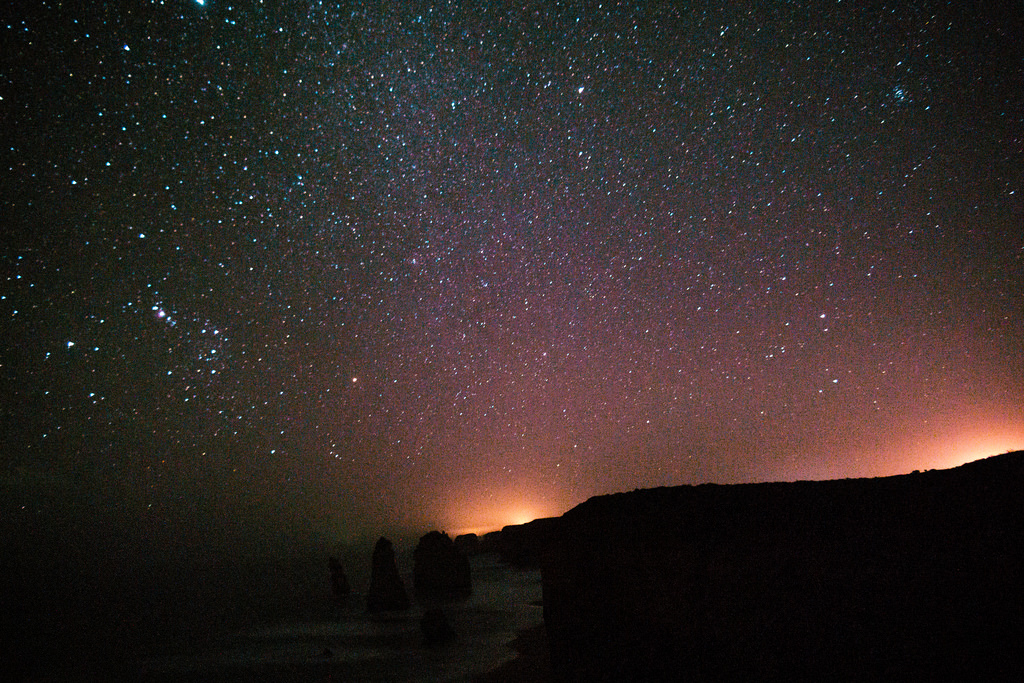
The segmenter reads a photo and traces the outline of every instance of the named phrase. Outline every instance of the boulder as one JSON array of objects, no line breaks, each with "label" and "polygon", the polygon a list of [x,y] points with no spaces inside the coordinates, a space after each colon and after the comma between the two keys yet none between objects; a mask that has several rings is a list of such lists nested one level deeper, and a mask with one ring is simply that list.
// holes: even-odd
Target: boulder
[{"label": "boulder", "polygon": [[404,585],[398,572],[393,545],[387,538],[381,537],[375,545],[372,558],[371,579],[367,597],[367,612],[375,612],[389,610],[407,610],[411,605]]},{"label": "boulder", "polygon": [[449,596],[467,594],[471,592],[471,572],[468,558],[456,546],[446,533],[433,531],[421,537],[414,554],[414,587],[419,592]]}]

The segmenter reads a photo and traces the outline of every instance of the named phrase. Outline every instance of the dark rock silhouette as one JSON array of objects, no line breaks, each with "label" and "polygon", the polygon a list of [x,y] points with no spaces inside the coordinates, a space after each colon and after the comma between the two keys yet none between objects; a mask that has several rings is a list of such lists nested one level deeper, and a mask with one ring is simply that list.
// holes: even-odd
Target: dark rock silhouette
[{"label": "dark rock silhouette", "polygon": [[350,585],[347,577],[339,560],[335,557],[331,556],[328,561],[330,573],[330,577],[332,592],[336,597],[347,597],[350,593]]},{"label": "dark rock silhouette", "polygon": [[473,533],[457,535],[454,541],[455,548],[467,556],[472,556],[480,553],[480,541],[478,536]]},{"label": "dark rock silhouette", "polygon": [[531,542],[542,559],[545,623],[555,677],[564,681],[661,680],[1024,680],[1024,658],[1018,657],[1024,638],[1024,451],[945,470],[874,479],[662,488],[593,498],[562,516],[554,533],[536,533]]},{"label": "dark rock silhouette", "polygon": [[398,572],[393,545],[387,538],[381,537],[375,545],[372,558],[371,581],[367,597],[367,612],[375,612],[389,610],[407,610],[411,605],[404,585]]},{"label": "dark rock silhouette", "polygon": [[420,625],[424,638],[424,644],[429,647],[435,647],[443,645],[455,639],[455,632],[449,623],[445,614],[440,608],[433,608],[426,611],[420,621]]},{"label": "dark rock silhouette", "polygon": [[446,533],[432,531],[420,538],[419,542],[414,552],[414,587],[419,592],[448,596],[463,595],[471,592],[471,574],[470,565],[466,555],[456,548],[454,543]]},{"label": "dark rock silhouette", "polygon": [[560,518],[542,518],[520,525],[508,525],[501,530],[498,540],[498,552],[501,559],[505,562],[521,568],[539,568],[544,548],[554,541],[560,525]]},{"label": "dark rock silhouette", "polygon": [[480,540],[479,547],[479,553],[498,553],[499,549],[501,533],[500,531],[494,531],[486,533]]}]

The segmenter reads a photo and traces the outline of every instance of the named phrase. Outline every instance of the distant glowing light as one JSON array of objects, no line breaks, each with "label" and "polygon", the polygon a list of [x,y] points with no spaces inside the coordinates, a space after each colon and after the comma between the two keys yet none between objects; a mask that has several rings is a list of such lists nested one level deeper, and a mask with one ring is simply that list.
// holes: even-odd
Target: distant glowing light
[{"label": "distant glowing light", "polygon": [[532,521],[538,517],[531,511],[526,509],[512,510],[508,514],[508,523],[517,525],[520,524],[525,524]]},{"label": "distant glowing light", "polygon": [[946,469],[1005,453],[1024,449],[1024,425],[1021,421],[1019,409],[1015,406],[1009,409],[988,407],[981,409],[964,406],[960,415],[933,415],[930,421],[932,427],[924,434],[908,434],[906,442],[893,446],[893,452],[905,454],[898,465],[875,473],[877,475],[902,474],[913,470]]},{"label": "distant glowing light", "polygon": [[480,535],[499,530],[506,526],[526,524],[540,518],[559,515],[572,506],[561,492],[541,486],[528,486],[524,488],[501,489],[500,485],[490,489],[490,493],[484,496],[475,491],[465,495],[453,494],[442,514],[448,533],[456,535],[471,533]]},{"label": "distant glowing light", "polygon": [[935,448],[936,455],[928,465],[939,470],[957,466],[978,460],[1024,448],[1024,429],[1007,425],[994,425],[985,431],[979,430],[972,433],[968,430],[951,438],[945,443],[937,444]]}]

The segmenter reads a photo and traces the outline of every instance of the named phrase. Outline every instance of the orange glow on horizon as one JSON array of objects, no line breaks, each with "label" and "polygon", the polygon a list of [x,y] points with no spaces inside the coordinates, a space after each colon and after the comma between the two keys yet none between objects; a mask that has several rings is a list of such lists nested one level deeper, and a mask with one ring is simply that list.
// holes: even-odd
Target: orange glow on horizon
[{"label": "orange glow on horizon", "polygon": [[498,531],[508,525],[524,524],[539,518],[561,515],[565,510],[559,508],[558,502],[547,497],[533,494],[496,494],[486,498],[468,501],[464,500],[446,510],[449,532],[453,536],[472,533],[479,536],[494,531]]},{"label": "orange glow on horizon", "polygon": [[450,535],[475,534],[479,536],[495,531],[500,531],[504,526],[524,524],[546,515],[538,515],[524,508],[525,509],[507,511],[503,514],[497,514],[474,526],[453,529]]},{"label": "orange glow on horizon", "polygon": [[971,462],[1019,450],[1024,450],[1024,427],[1018,422],[1005,416],[974,416],[952,419],[927,438],[916,440],[908,449],[910,467],[906,470],[949,469]]},{"label": "orange glow on horizon", "polygon": [[967,463],[1006,453],[1024,449],[1024,434],[979,434],[977,435],[967,435],[956,438],[946,448],[938,449],[928,466],[931,469],[945,469],[954,468]]}]

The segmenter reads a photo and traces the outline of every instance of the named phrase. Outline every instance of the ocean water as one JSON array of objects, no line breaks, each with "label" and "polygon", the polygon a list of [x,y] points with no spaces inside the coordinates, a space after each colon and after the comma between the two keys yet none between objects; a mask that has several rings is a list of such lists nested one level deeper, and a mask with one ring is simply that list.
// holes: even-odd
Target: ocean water
[{"label": "ocean water", "polygon": [[[139,658],[127,663],[126,677],[146,681],[464,681],[499,666],[516,655],[509,645],[519,630],[542,623],[540,572],[511,568],[488,554],[471,558],[473,589],[471,596],[454,600],[426,600],[414,594],[410,575],[403,577],[414,606],[407,612],[365,613],[365,592],[355,592],[344,600],[335,600],[326,589],[326,565],[324,561],[323,586],[318,581],[297,592],[310,594],[292,600],[293,610],[280,594],[273,609],[253,611],[251,620],[237,614],[223,626],[206,630],[201,637],[176,637],[152,644]],[[441,647],[429,648],[424,645],[419,622],[426,609],[440,606],[456,633],[455,641]]]}]

